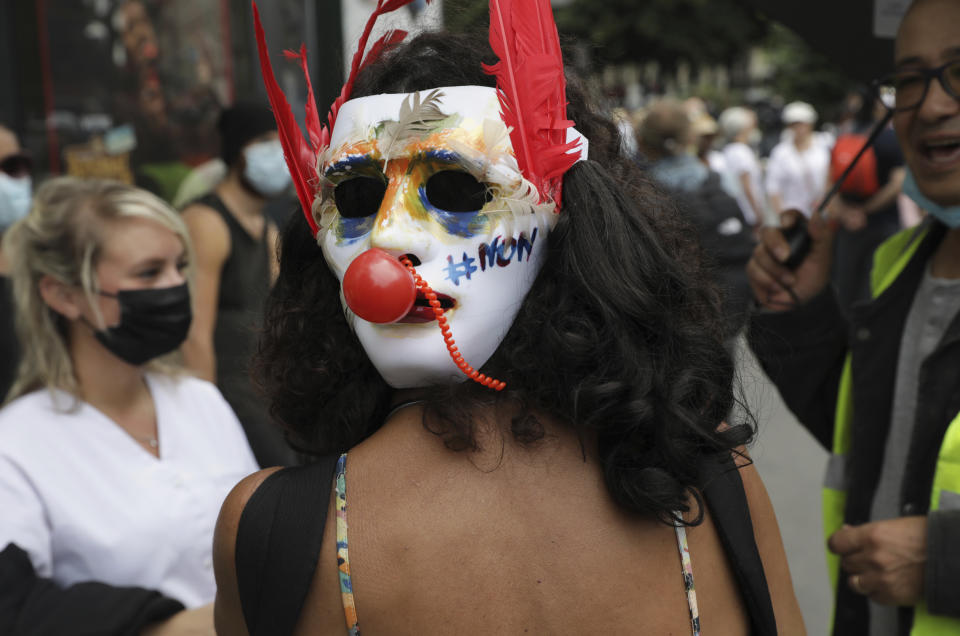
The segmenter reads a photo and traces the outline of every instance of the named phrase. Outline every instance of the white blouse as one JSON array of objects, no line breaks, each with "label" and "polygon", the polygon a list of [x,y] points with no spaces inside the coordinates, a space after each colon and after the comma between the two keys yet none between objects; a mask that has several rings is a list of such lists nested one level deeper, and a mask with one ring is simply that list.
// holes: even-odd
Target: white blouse
[{"label": "white blouse", "polygon": [[[765,204],[763,196],[762,170],[754,152],[748,145],[741,142],[734,142],[727,145],[723,152],[727,170],[733,183],[737,189],[735,197],[745,220],[751,225],[764,221],[764,208]],[[761,208],[755,210],[743,189],[741,179],[741,174],[748,174],[750,178],[750,188],[754,202]]]},{"label": "white blouse", "polygon": [[137,586],[157,590],[191,608],[212,602],[215,592],[211,550],[214,527],[222,502],[234,484],[258,468],[240,424],[215,386],[199,379],[148,374],[147,383],[155,403],[160,457],[156,458],[98,409],[61,391],[39,390],[21,397],[0,410],[0,549],[13,541],[28,553],[38,574],[65,586],[82,581],[97,581],[118,586]]},{"label": "white blouse", "polygon": [[825,193],[830,161],[830,149],[814,139],[808,148],[803,151],[798,150],[792,141],[781,142],[773,150],[767,163],[766,188],[768,195],[779,195],[782,209],[798,209],[806,216],[810,217],[818,201]]}]

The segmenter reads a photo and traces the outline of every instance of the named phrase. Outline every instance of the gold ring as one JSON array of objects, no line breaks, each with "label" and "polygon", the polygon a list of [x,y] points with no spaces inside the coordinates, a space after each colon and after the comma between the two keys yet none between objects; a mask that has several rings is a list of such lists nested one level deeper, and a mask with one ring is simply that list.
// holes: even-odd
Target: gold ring
[{"label": "gold ring", "polygon": [[857,593],[863,595],[863,592],[860,585],[860,574],[855,574],[850,577],[849,583],[852,590]]}]

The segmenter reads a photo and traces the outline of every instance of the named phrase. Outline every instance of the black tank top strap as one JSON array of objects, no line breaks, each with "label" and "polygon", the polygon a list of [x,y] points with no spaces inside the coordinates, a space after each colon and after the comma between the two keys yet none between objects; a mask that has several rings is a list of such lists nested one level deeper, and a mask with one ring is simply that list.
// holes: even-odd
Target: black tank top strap
[{"label": "black tank top strap", "polygon": [[250,636],[284,636],[292,634],[300,615],[319,560],[328,507],[338,455],[322,457],[314,464],[281,469],[267,477],[249,499],[241,515],[236,538],[235,557],[236,574],[241,606]]},{"label": "black tank top strap", "polygon": [[750,511],[741,477],[731,457],[727,457],[724,461],[705,465],[705,484],[703,495],[722,544],[735,575],[751,624],[751,633],[755,636],[776,636],[777,630],[773,607],[762,563],[756,543]]},{"label": "black tank top strap", "polygon": [[196,200],[192,203],[203,205],[212,208],[221,214],[229,228],[233,224],[238,224],[222,200],[215,192],[209,192]]},{"label": "black tank top strap", "polygon": [[258,239],[251,236],[244,228],[216,193],[209,193],[195,202],[207,206],[219,213],[227,226],[229,238],[229,252],[221,271],[221,277],[219,289],[218,309],[236,309],[244,311],[252,311],[259,314],[270,283],[269,250],[267,236],[269,227],[265,223],[263,235]]}]

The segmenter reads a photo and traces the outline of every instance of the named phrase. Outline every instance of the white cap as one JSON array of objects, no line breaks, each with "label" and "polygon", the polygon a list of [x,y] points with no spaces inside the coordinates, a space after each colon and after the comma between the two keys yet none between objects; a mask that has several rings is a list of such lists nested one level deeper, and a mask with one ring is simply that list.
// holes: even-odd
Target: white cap
[{"label": "white cap", "polygon": [[797,123],[801,123],[814,124],[817,120],[817,114],[814,108],[810,104],[803,102],[797,101],[789,103],[785,106],[782,112],[782,122],[786,125]]}]

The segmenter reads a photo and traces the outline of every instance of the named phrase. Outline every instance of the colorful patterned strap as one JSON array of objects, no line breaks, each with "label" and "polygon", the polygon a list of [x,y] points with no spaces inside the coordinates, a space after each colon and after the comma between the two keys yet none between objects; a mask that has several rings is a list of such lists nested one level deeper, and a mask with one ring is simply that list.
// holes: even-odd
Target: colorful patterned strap
[{"label": "colorful patterned strap", "polygon": [[344,609],[346,624],[349,636],[359,636],[358,620],[355,605],[349,561],[347,531],[348,531],[345,481],[346,453],[342,453],[337,463],[335,481],[336,487],[337,556],[342,604]]},{"label": "colorful patterned strap", "polygon": [[[336,486],[337,555],[341,596],[349,636],[360,636],[358,621],[355,605],[349,561],[348,541],[347,534],[348,530],[345,480],[346,452],[340,456],[337,463],[335,479]],[[686,533],[684,525],[675,527],[681,560],[684,585],[686,592],[693,636],[700,636],[700,622],[692,568]]]},{"label": "colorful patterned strap", "polygon": [[[685,527],[678,524],[675,528],[681,561],[684,584],[686,593],[693,636],[700,636],[700,621],[695,588],[691,561]],[[675,513],[676,518],[680,518],[680,513]]]}]

